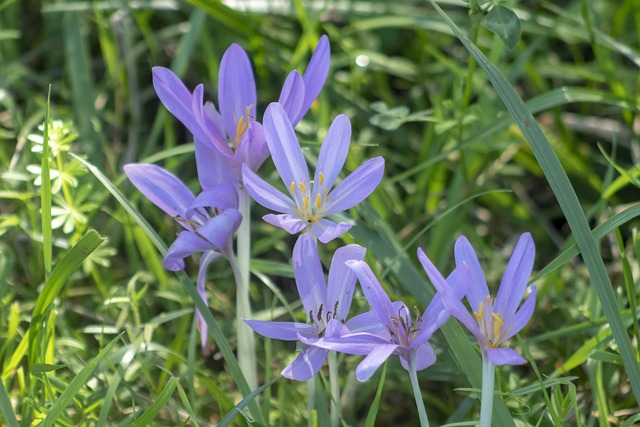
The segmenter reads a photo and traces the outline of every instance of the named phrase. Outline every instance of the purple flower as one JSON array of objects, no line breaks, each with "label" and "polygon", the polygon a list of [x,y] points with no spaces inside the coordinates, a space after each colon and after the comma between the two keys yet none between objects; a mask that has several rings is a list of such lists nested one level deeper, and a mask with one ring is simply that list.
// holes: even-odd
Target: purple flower
[{"label": "purple flower", "polygon": [[[435,362],[436,357],[429,341],[433,333],[449,319],[449,312],[443,304],[440,294],[436,294],[423,314],[417,313],[416,323],[412,321],[411,312],[402,301],[392,302],[383,289],[369,266],[364,261],[348,261],[347,264],[356,274],[372,310],[353,318],[346,325],[331,321],[326,330],[331,332],[318,339],[307,339],[301,340],[306,344],[350,354],[366,355],[356,369],[356,378],[361,381],[365,381],[371,377],[379,367],[383,363],[393,354],[398,355],[402,366],[409,372],[425,369]],[[463,298],[465,289],[463,272],[456,270],[446,280],[447,286],[452,288],[458,298]],[[441,275],[434,279],[445,281]]]},{"label": "purple flower", "polygon": [[[363,260],[366,251],[363,247],[353,244],[338,249],[333,256],[328,275],[328,284],[326,284],[316,245],[310,234],[303,234],[298,238],[293,251],[293,265],[296,283],[307,318],[307,323],[262,321],[243,319],[254,331],[268,338],[290,341],[297,341],[299,337],[311,339],[331,335],[326,327],[329,322],[334,320],[340,324],[346,321],[351,304],[356,279],[354,274],[344,263],[349,260]],[[306,381],[318,372],[327,357],[328,350],[319,347],[307,346],[299,354],[295,360],[282,370],[282,375],[290,379]],[[350,321],[345,322],[350,326]]]},{"label": "purple flower", "polygon": [[[434,282],[434,284],[443,295],[443,302],[450,312],[476,337],[484,355],[495,365],[510,365],[521,364],[527,362],[515,350],[502,346],[525,326],[531,317],[535,306],[536,294],[535,286],[531,286],[530,297],[520,306],[532,270],[535,254],[534,241],[529,233],[524,233],[518,241],[506,269],[496,297],[491,296],[477,256],[468,240],[462,235],[455,244],[455,260],[458,267],[466,265],[470,274],[470,281],[466,296],[473,314],[469,313],[461,301],[451,297],[451,290],[445,284]],[[419,250],[418,256],[425,269],[432,274],[440,274],[423,252]]]},{"label": "purple flower", "polygon": [[[184,229],[168,249],[163,262],[164,267],[172,271],[182,270],[185,266],[184,259],[198,252],[203,252],[200,262],[197,285],[198,291],[206,304],[207,301],[205,290],[205,274],[208,264],[220,255],[229,256],[232,250],[231,239],[243,219],[238,209],[238,197],[237,190],[234,186],[224,183],[210,186],[196,197],[177,177],[160,167],[152,164],[126,164],[124,170],[130,180],[143,195],[178,222]],[[197,313],[201,329],[202,344],[206,343],[207,330],[199,312]]]},{"label": "purple flower", "polygon": [[[204,103],[203,99],[204,87],[200,83],[191,94],[182,82],[171,70],[161,67],[153,67],[153,84],[160,100],[171,113],[186,126],[193,135],[196,147],[196,158],[199,163],[206,164],[214,158],[214,164],[227,163],[222,170],[210,172],[219,174],[233,172],[236,180],[241,180],[240,166],[244,163],[252,170],[256,170],[269,155],[262,128],[255,120],[257,99],[255,82],[249,58],[240,46],[232,44],[224,54],[220,66],[218,82],[218,104],[220,111],[210,102]],[[279,100],[284,105],[291,121],[296,124],[308,110],[322,88],[328,74],[330,62],[329,42],[326,36],[322,35],[303,77],[295,70],[290,73],[285,82]],[[227,161],[216,159],[219,155]]]},{"label": "purple flower", "polygon": [[266,110],[264,120],[264,130],[268,146],[277,170],[289,193],[288,197],[260,178],[248,166],[243,166],[243,181],[248,192],[257,202],[265,207],[282,214],[269,214],[263,217],[265,221],[293,234],[309,228],[322,243],[327,243],[350,229],[351,225],[345,222],[337,224],[324,217],[346,210],[356,205],[369,196],[383,178],[384,162],[382,156],[368,160],[342,181],[335,189],[331,190],[344,164],[350,143],[351,127],[349,119],[344,115],[338,115],[333,122],[321,147],[314,177],[311,181],[305,159],[285,109],[279,103],[272,103]]}]

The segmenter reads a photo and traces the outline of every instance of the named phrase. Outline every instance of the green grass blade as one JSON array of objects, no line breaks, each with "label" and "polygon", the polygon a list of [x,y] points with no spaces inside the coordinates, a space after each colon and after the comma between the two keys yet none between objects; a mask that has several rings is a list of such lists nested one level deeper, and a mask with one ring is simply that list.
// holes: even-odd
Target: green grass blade
[{"label": "green grass blade", "polygon": [[135,421],[130,424],[130,427],[135,427],[152,425],[152,421],[166,404],[178,384],[178,380],[174,377],[169,379],[163,390],[158,395],[156,399]]},{"label": "green grass blade", "polygon": [[284,377],[279,376],[272,379],[266,383],[259,387],[254,390],[243,398],[219,423],[217,427],[225,427],[229,425],[238,414],[247,404],[252,402],[255,397],[259,395],[262,391]]},{"label": "green grass blade", "polygon": [[[209,328],[209,335],[213,338],[230,370],[236,385],[243,396],[249,395],[251,391],[238,364],[237,360],[222,330],[198,293],[194,284],[184,271],[178,271],[176,274],[202,315]],[[73,154],[71,155],[79,161],[96,177],[138,224],[154,244],[160,253],[164,255],[167,250],[166,245],[154,230],[113,183],[96,167],[87,161]],[[249,405],[252,413],[258,422],[265,424],[262,414],[256,402],[251,401]]]},{"label": "green grass blade", "polygon": [[43,144],[41,166],[41,178],[42,182],[41,189],[42,229],[43,245],[43,251],[45,279],[46,281],[51,273],[52,263],[52,209],[51,186],[51,182],[49,162],[49,140],[48,135],[50,115],[50,105],[51,85],[49,85],[47,99],[47,103],[44,128],[43,133]]},{"label": "green grass blade", "polygon": [[505,77],[461,31],[453,21],[439,7],[434,0],[430,0],[431,3],[486,74],[528,142],[554,193],[572,231],[584,260],[604,312],[611,326],[612,331],[624,362],[625,370],[628,376],[637,402],[640,402],[640,368],[628,334],[621,318],[612,285],[607,273],[604,262],[600,256],[596,241],[593,237],[580,203],[566,173],[553,149],[529,110]]},{"label": "green grass blade", "polygon": [[110,352],[114,346],[120,339],[124,332],[116,337],[103,349],[77,374],[47,413],[46,417],[41,425],[43,427],[48,427],[53,426],[62,414],[67,406],[89,379],[100,363]]},{"label": "green grass blade", "polygon": [[368,412],[367,417],[365,423],[365,427],[374,427],[376,418],[379,410],[380,401],[382,394],[383,389],[386,376],[387,364],[385,363],[383,367],[382,372],[375,396],[373,401]]},{"label": "green grass blade", "polygon": [[4,381],[0,380],[0,411],[8,427],[19,427],[19,425],[14,412],[12,408],[10,400],[3,382]]}]

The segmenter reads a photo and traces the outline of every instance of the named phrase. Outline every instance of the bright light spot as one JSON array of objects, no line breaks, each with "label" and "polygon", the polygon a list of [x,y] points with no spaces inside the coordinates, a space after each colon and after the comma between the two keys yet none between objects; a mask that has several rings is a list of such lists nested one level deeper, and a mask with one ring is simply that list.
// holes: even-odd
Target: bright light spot
[{"label": "bright light spot", "polygon": [[355,60],[356,65],[361,67],[365,67],[368,66],[370,61],[368,56],[364,55],[358,55]]}]

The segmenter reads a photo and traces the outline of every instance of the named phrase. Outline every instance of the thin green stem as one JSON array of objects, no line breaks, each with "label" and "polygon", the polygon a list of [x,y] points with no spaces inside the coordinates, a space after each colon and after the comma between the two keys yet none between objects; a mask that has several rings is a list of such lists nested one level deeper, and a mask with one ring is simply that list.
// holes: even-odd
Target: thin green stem
[{"label": "thin green stem", "polygon": [[338,371],[337,353],[334,351],[329,351],[328,356],[329,375],[331,399],[330,416],[330,427],[337,427],[339,424],[340,414],[339,410],[340,394]]},{"label": "thin green stem", "polygon": [[255,343],[253,331],[243,322],[242,318],[251,318],[251,311],[249,293],[249,270],[251,239],[250,232],[250,198],[245,189],[239,189],[239,209],[243,219],[237,233],[237,259],[230,260],[236,281],[236,319],[238,343],[237,352],[238,363],[251,389],[255,389],[257,385],[257,377]]},{"label": "thin green stem", "polygon": [[307,381],[308,408],[308,424],[307,422],[308,427],[313,427],[313,413],[315,409],[315,393],[316,379],[316,375],[315,375]]},{"label": "thin green stem", "polygon": [[409,367],[409,373],[416,404],[417,409],[419,414],[419,418],[421,427],[429,427],[429,423],[421,392],[418,381],[416,369],[410,360]]},{"label": "thin green stem", "polygon": [[483,352],[482,365],[482,387],[481,402],[480,423],[480,427],[490,427],[492,422],[492,415],[494,395],[495,373],[495,366]]}]

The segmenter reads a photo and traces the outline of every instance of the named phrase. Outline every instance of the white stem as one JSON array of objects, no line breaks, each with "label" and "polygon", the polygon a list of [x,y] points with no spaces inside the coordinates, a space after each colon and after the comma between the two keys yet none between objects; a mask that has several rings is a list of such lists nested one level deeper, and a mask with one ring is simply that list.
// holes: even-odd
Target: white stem
[{"label": "white stem", "polygon": [[409,373],[410,377],[415,400],[417,408],[419,414],[419,418],[421,427],[429,427],[429,423],[426,411],[422,397],[414,364],[410,360],[409,365]]},{"label": "white stem", "polygon": [[237,233],[237,260],[231,262],[236,278],[236,322],[238,343],[237,348],[237,356],[239,365],[251,390],[257,388],[257,375],[254,332],[241,320],[245,318],[251,318],[251,311],[249,293],[249,274],[251,241],[250,228],[250,198],[245,189],[239,189],[239,210],[242,216],[242,221]]},{"label": "white stem", "polygon": [[339,423],[340,413],[339,411],[340,395],[338,372],[337,353],[334,351],[329,351],[328,356],[329,375],[331,400],[330,415],[330,427],[338,427]]},{"label": "white stem", "polygon": [[494,394],[495,374],[495,365],[490,360],[487,355],[483,353],[482,364],[482,387],[481,402],[480,423],[480,427],[490,427],[492,423],[492,415]]}]

